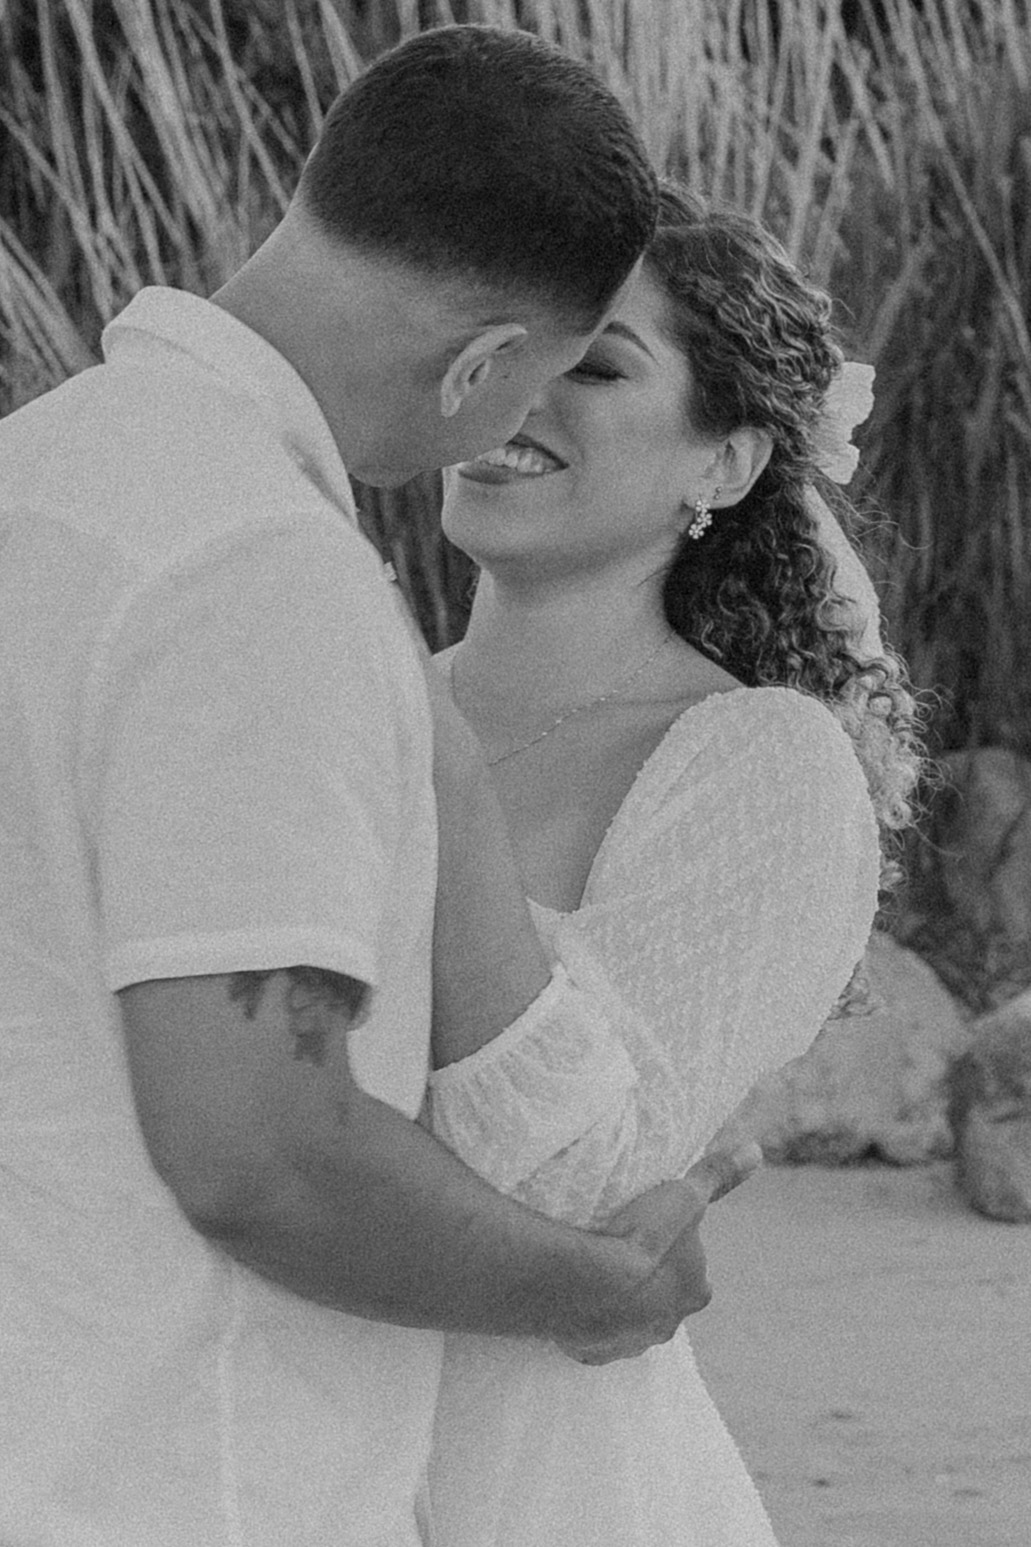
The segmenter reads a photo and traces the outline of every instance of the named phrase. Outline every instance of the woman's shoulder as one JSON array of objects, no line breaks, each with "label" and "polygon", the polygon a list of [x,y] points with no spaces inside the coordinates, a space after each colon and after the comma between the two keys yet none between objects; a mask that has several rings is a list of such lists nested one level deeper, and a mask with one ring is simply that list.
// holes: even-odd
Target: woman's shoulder
[{"label": "woman's shoulder", "polygon": [[840,811],[842,803],[867,800],[865,779],[850,738],[827,704],[790,687],[743,687],[713,694],[681,712],[640,772],[620,814],[623,822],[667,821],[682,813],[697,817],[704,806],[707,821],[745,802],[754,814],[798,803],[829,805]]},{"label": "woman's shoulder", "polygon": [[855,845],[875,853],[878,839],[866,782],[849,737],[826,704],[792,689],[760,686],[715,694],[682,712],[640,773],[611,826],[596,860],[591,891],[592,901],[626,879],[624,873],[690,872],[718,861],[737,873],[745,859],[752,868],[779,854]]},{"label": "woman's shoulder", "polygon": [[853,754],[850,739],[828,704],[788,686],[740,687],[713,694],[685,709],[673,722],[653,761],[668,760],[667,774],[674,776],[688,763],[707,753],[718,760],[731,755],[748,763],[759,760],[767,764],[774,749],[791,764],[817,756]]}]

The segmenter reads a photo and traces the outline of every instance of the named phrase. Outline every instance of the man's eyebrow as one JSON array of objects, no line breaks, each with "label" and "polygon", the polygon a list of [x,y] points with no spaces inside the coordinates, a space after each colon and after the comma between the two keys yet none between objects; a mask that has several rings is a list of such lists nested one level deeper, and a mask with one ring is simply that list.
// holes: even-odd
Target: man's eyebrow
[{"label": "man's eyebrow", "polygon": [[603,332],[608,333],[613,333],[626,338],[637,346],[654,361],[654,356],[652,352],[636,332],[627,325],[617,320],[609,322]]}]

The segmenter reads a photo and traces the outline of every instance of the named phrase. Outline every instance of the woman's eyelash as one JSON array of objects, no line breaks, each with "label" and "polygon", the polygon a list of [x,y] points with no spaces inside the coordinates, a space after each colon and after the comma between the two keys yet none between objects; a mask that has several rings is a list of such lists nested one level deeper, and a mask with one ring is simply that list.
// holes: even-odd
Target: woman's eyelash
[{"label": "woman's eyelash", "polygon": [[572,376],[586,376],[608,381],[622,379],[622,372],[602,363],[588,360],[582,360],[567,373]]}]

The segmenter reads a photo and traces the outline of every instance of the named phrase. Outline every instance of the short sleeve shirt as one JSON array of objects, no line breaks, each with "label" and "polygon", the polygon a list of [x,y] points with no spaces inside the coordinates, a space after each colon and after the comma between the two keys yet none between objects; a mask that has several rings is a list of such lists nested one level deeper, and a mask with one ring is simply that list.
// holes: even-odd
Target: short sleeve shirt
[{"label": "short sleeve shirt", "polygon": [[300,377],[268,344],[212,303],[176,291],[144,290],[105,333],[105,361],[0,423],[0,714],[0,1234],[4,1336],[0,1344],[0,1540],[116,1547],[407,1546],[440,1365],[439,1335],[374,1324],[314,1306],[238,1267],[191,1230],[149,1163],[136,1122],[122,1045],[116,990],[136,981],[307,964],[358,977],[372,986],[371,1012],[350,1048],[358,1082],[410,1117],[420,1109],[427,1073],[435,848],[430,723],[420,667],[379,560],[357,530],[348,479],[322,415]]}]

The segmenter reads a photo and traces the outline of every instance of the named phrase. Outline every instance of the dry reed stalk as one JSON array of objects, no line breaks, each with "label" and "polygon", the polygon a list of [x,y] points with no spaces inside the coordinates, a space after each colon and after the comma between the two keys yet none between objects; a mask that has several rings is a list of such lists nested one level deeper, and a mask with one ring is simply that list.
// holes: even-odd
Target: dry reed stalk
[{"label": "dry reed stalk", "polygon": [[[229,274],[277,220],[330,99],[380,49],[426,24],[469,20],[528,26],[593,64],[631,109],[658,165],[768,221],[796,257],[846,297],[853,351],[879,366],[879,413],[866,438],[871,493],[898,525],[871,528],[868,551],[880,560],[886,612],[922,686],[942,682],[955,702],[945,733],[950,745],[972,736],[1031,741],[1028,499],[1031,470],[1031,367],[1026,320],[1031,313],[1031,239],[1019,216],[1028,203],[1029,135],[1018,110],[1031,82],[1031,43],[1025,0],[1001,0],[976,12],[965,0],[940,0],[917,11],[905,0],[860,0],[863,36],[848,33],[840,2],[740,0],[396,0],[370,6],[337,0],[10,0],[0,10],[0,412],[94,360],[101,327],[143,283],[168,283],[207,293]],[[470,569],[441,540],[436,523],[437,480],[427,478],[405,493],[364,493],[365,519],[407,584],[431,643],[444,645],[462,626]],[[985,632],[979,655],[966,637],[974,625]],[[964,326],[978,331],[979,349],[964,346]]]}]

